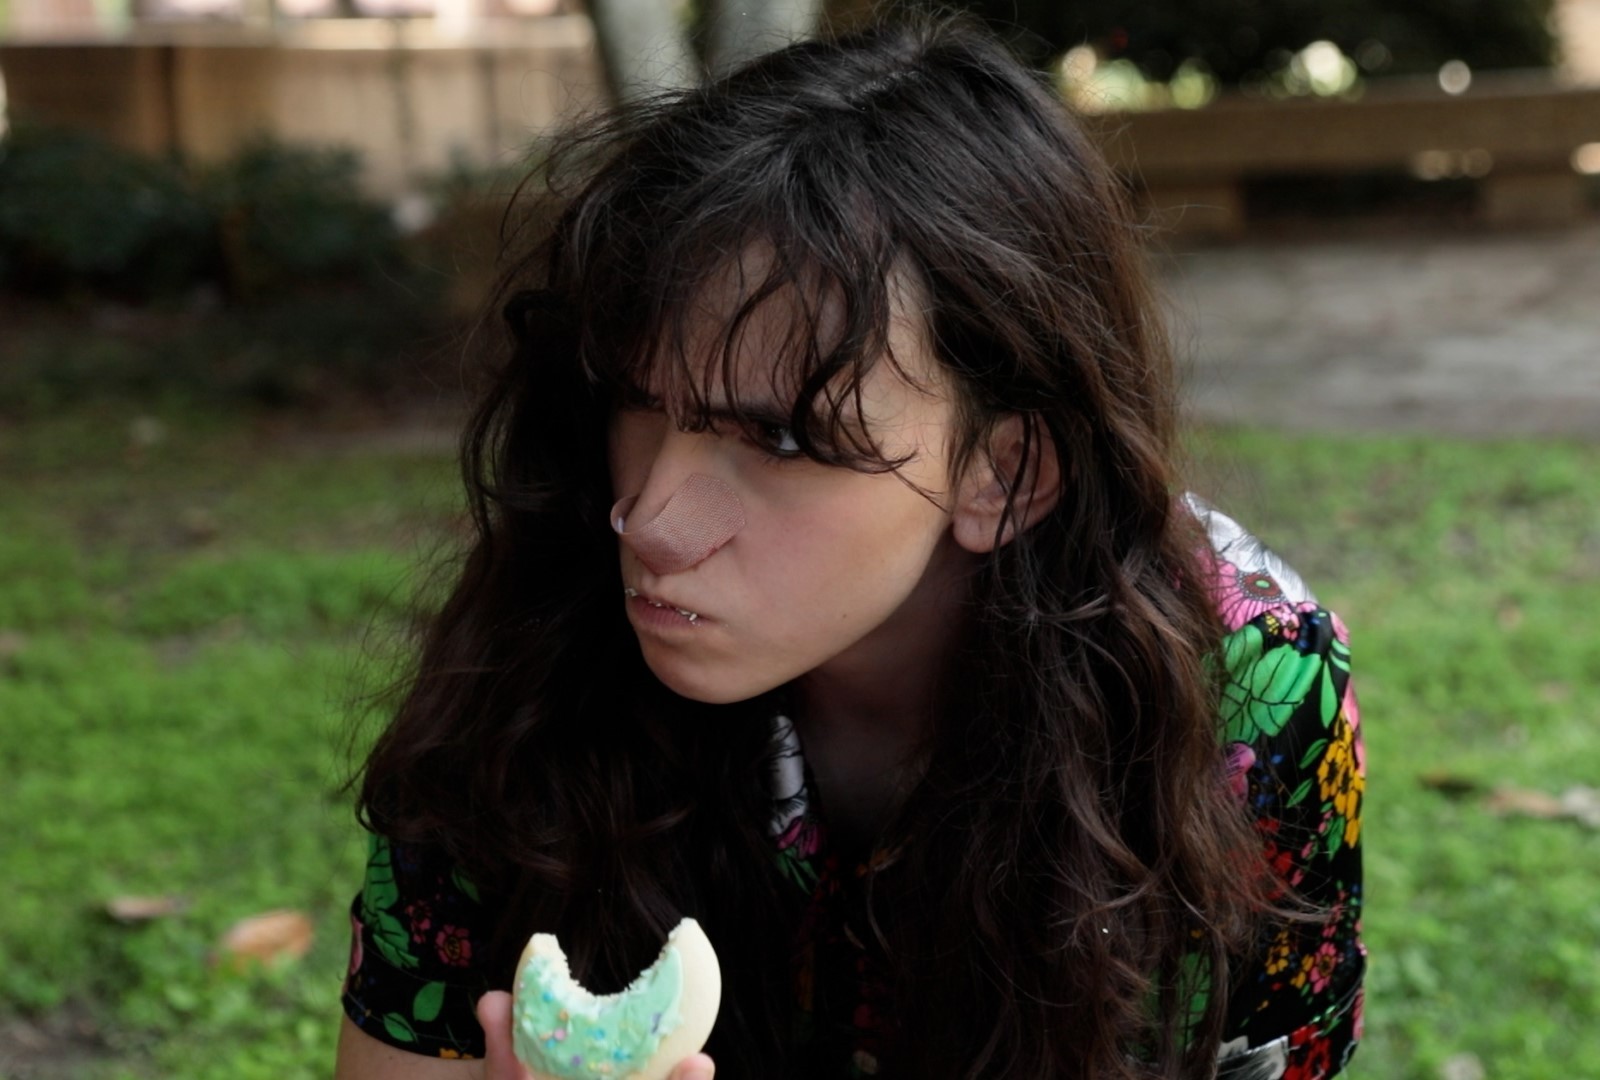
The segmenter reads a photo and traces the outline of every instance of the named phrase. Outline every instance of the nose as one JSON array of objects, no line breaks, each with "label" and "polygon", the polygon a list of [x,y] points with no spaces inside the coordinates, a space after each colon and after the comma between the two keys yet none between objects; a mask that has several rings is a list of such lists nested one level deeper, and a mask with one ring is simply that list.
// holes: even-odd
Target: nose
[{"label": "nose", "polygon": [[628,496],[618,501],[611,510],[610,520],[615,531],[651,572],[660,575],[685,570],[701,562],[727,543],[745,524],[744,510],[736,492],[722,480],[704,473],[694,473],[687,476],[657,514],[645,521],[632,520],[640,496]]}]

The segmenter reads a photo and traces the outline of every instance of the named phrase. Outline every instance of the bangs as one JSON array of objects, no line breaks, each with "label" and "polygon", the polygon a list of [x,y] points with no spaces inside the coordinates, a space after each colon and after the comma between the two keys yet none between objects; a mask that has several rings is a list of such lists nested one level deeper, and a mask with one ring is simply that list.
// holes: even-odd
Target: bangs
[{"label": "bangs", "polygon": [[663,150],[647,143],[630,147],[592,182],[569,213],[556,274],[580,314],[579,362],[611,409],[630,404],[660,404],[683,430],[705,430],[730,421],[755,436],[781,423],[805,456],[825,464],[882,472],[904,463],[886,456],[862,423],[862,382],[880,361],[917,386],[892,351],[891,326],[896,318],[922,320],[922,287],[898,256],[893,231],[846,163],[793,148],[748,168],[759,176],[730,176],[680,153],[667,162],[634,162]]}]

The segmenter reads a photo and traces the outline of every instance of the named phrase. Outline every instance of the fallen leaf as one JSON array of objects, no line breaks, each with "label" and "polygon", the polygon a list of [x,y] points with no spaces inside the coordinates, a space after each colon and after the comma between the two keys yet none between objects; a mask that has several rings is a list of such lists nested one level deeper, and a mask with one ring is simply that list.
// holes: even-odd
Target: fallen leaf
[{"label": "fallen leaf", "polygon": [[1551,819],[1564,816],[1564,810],[1560,798],[1541,791],[1502,786],[1494,789],[1485,799],[1484,804],[1486,808],[1495,813]]},{"label": "fallen leaf", "polygon": [[293,959],[304,955],[311,946],[314,935],[313,924],[306,915],[298,911],[285,909],[267,912],[241,920],[233,925],[221,939],[220,948],[226,959],[235,969],[243,969],[253,962],[269,964],[285,959]]},{"label": "fallen leaf", "polygon": [[1560,798],[1562,809],[1566,815],[1591,828],[1600,828],[1600,790],[1582,786],[1574,786],[1563,792]]},{"label": "fallen leaf", "polygon": [[128,434],[130,447],[142,449],[160,444],[167,438],[167,428],[159,419],[146,415],[134,418],[129,425]]},{"label": "fallen leaf", "polygon": [[199,506],[192,506],[183,510],[178,516],[178,525],[186,541],[195,545],[202,545],[216,539],[221,529],[214,515],[209,509]]},{"label": "fallen leaf", "polygon": [[1440,1065],[1439,1080],[1485,1080],[1486,1076],[1485,1068],[1477,1056],[1469,1052],[1464,1052],[1453,1055]]},{"label": "fallen leaf", "polygon": [[126,895],[112,898],[105,903],[105,911],[116,921],[129,924],[142,923],[179,914],[187,908],[188,902],[184,898],[176,896],[148,896]]},{"label": "fallen leaf", "polygon": [[1441,770],[1431,770],[1420,775],[1418,781],[1425,788],[1453,797],[1460,797],[1478,792],[1484,786],[1478,780]]},{"label": "fallen leaf", "polygon": [[1524,613],[1522,607],[1514,601],[1507,601],[1500,606],[1497,612],[1497,622],[1501,629],[1508,631],[1513,631],[1519,628],[1524,620]]},{"label": "fallen leaf", "polygon": [[1491,812],[1548,819],[1569,819],[1591,828],[1600,829],[1600,789],[1583,786],[1568,787],[1559,797],[1539,791],[1509,787],[1498,787],[1486,797],[1484,804]]}]

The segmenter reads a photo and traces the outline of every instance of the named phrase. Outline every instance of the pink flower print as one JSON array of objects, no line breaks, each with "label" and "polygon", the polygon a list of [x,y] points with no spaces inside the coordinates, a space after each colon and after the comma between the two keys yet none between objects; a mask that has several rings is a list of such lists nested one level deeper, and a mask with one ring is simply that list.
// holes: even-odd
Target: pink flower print
[{"label": "pink flower print", "polygon": [[1331,618],[1333,631],[1335,638],[1343,644],[1349,647],[1350,641],[1350,636],[1347,628],[1339,615],[1335,612],[1329,612]]},{"label": "pink flower print", "polygon": [[1235,631],[1258,616],[1274,608],[1288,606],[1291,602],[1276,579],[1264,569],[1242,568],[1211,553],[1211,570],[1207,583],[1209,593],[1228,631]]},{"label": "pink flower print", "polygon": [[777,845],[779,851],[788,851],[792,849],[794,855],[807,859],[816,853],[820,845],[820,832],[816,824],[808,814],[801,813],[793,819],[778,838]]},{"label": "pink flower print", "polygon": [[1347,682],[1341,705],[1342,710],[1351,728],[1358,730],[1360,725],[1360,713],[1358,701],[1355,692],[1353,682]]},{"label": "pink flower print", "polygon": [[412,943],[421,944],[425,943],[433,926],[431,909],[427,902],[419,900],[407,904],[404,909],[409,922]]},{"label": "pink flower print", "polygon": [[464,967],[470,965],[472,952],[468,931],[464,928],[444,925],[435,938],[436,951],[441,961],[452,966]]},{"label": "pink flower print", "polygon": [[364,956],[363,935],[364,928],[359,919],[351,914],[352,938],[348,974],[352,976],[358,971],[362,964]]},{"label": "pink flower print", "polygon": [[1334,942],[1324,941],[1313,956],[1309,958],[1310,963],[1307,973],[1307,978],[1313,992],[1320,994],[1326,989],[1339,962],[1338,952]]},{"label": "pink flower print", "polygon": [[1247,800],[1249,789],[1248,772],[1256,763],[1257,758],[1251,746],[1243,742],[1233,742],[1228,749],[1227,768],[1229,786],[1237,800],[1242,803]]}]

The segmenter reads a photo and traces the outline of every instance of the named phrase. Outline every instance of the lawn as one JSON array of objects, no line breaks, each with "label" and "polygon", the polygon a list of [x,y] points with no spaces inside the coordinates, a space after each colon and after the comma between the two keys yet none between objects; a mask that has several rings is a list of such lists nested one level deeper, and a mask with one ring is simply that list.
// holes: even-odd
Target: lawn
[{"label": "lawn", "polygon": [[[7,780],[0,804],[0,873],[10,901],[0,907],[0,1068],[22,1076],[296,1078],[327,1074],[348,930],[345,908],[360,876],[361,844],[340,784],[350,727],[369,711],[362,696],[381,683],[419,566],[453,527],[455,497],[447,443],[388,430],[250,415],[211,420],[181,409],[145,417],[111,406],[0,428],[0,755]],[[1600,777],[1600,487],[1600,446],[1326,437],[1215,431],[1197,440],[1197,486],[1251,525],[1302,571],[1351,626],[1369,755],[1367,934],[1372,955],[1367,1034],[1353,1076],[1434,1079],[1447,1059],[1470,1053],[1496,1079],[1600,1076],[1600,953],[1600,833],[1572,821],[1495,815],[1484,795],[1500,784],[1557,793]],[[219,961],[218,940],[237,919],[282,907],[307,913],[317,932],[309,954],[275,967],[239,971]],[[179,896],[181,912],[129,926],[107,916],[106,903],[124,896]]]}]

